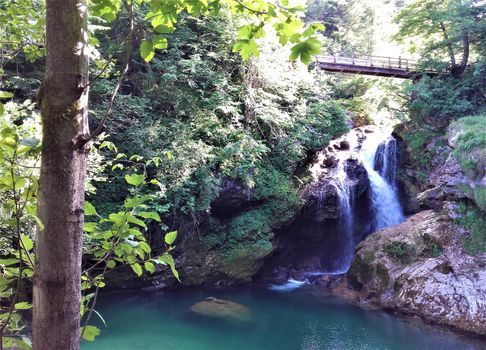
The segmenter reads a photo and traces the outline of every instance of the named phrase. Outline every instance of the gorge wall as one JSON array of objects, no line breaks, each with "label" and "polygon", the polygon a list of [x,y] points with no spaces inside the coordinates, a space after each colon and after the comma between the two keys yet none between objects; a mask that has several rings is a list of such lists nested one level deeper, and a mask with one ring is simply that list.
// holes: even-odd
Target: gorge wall
[{"label": "gorge wall", "polygon": [[[390,136],[390,132],[374,127],[355,128],[340,138],[333,141],[315,155],[314,159],[299,176],[307,182],[298,189],[298,196],[292,196],[292,188],[288,188],[286,197],[265,196],[262,190],[264,183],[254,189],[232,180],[226,180],[218,197],[212,201],[210,212],[202,214],[198,219],[197,231],[188,234],[193,227],[182,226],[183,233],[174,254],[183,286],[216,286],[221,287],[249,282],[258,274],[258,280],[283,282],[290,278],[304,280],[311,276],[343,273],[348,270],[352,260],[355,246],[366,236],[380,228],[396,224],[404,219],[399,202],[396,186],[396,140]],[[110,285],[116,288],[172,288],[181,286],[162,267],[156,273],[137,280],[126,274],[118,274],[110,279]],[[278,178],[268,177],[269,185],[274,186]],[[152,228],[151,235],[156,236],[162,233]]]},{"label": "gorge wall", "polygon": [[382,230],[370,235],[358,245],[352,265],[348,273],[331,287],[335,293],[359,303],[372,304],[397,312],[421,317],[426,321],[482,336],[486,336],[486,251],[485,247],[486,227],[484,208],[481,194],[485,189],[485,165],[484,131],[486,127],[486,119],[482,116],[461,119],[451,124],[445,133],[432,133],[423,128],[414,128],[410,123],[401,125],[394,131],[399,143],[399,182],[406,199],[407,211],[417,213],[410,217],[402,224]]}]

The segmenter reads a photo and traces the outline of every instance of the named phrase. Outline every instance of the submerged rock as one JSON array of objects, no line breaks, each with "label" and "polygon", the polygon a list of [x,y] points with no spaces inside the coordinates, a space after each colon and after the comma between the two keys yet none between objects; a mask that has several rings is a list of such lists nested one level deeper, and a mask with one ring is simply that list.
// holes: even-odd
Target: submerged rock
[{"label": "submerged rock", "polygon": [[251,318],[251,312],[249,308],[243,305],[230,301],[219,299],[213,297],[209,297],[193,305],[190,309],[191,311],[200,315],[211,317],[230,320],[245,321],[249,321]]},{"label": "submerged rock", "polygon": [[[486,336],[486,254],[474,257],[465,254],[459,242],[464,231],[453,223],[446,214],[427,210],[413,216],[403,223],[383,230],[373,234],[358,245],[353,263],[347,275],[348,289],[359,292],[356,298],[362,302],[377,305],[403,313],[418,316],[429,322],[448,326],[464,331]],[[335,288],[336,293],[346,289]]]}]

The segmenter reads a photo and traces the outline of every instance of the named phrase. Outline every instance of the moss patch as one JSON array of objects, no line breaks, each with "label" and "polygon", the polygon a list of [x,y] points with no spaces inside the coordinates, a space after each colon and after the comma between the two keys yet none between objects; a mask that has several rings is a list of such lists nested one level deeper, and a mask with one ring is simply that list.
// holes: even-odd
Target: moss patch
[{"label": "moss patch", "polygon": [[454,157],[457,159],[461,167],[469,178],[473,180],[479,180],[485,175],[486,159],[486,115],[479,115],[461,118],[450,124],[450,129],[455,130],[460,133],[457,139],[457,144],[453,152]]},{"label": "moss patch", "polygon": [[462,239],[462,244],[465,251],[472,256],[486,252],[486,219],[481,211],[474,206],[461,203],[458,208],[457,211],[460,216],[456,221],[460,226],[466,228],[470,232],[469,236]]},{"label": "moss patch", "polygon": [[415,246],[409,244],[403,243],[393,243],[386,246],[384,250],[387,254],[395,260],[399,261],[405,264],[410,262],[417,255]]}]

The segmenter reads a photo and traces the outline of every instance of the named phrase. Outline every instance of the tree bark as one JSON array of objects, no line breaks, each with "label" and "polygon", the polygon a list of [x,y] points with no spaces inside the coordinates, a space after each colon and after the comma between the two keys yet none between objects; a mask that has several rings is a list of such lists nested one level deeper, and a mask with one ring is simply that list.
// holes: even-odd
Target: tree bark
[{"label": "tree bark", "polygon": [[467,66],[469,58],[470,50],[470,44],[469,35],[467,31],[464,31],[463,38],[462,36],[463,46],[463,52],[461,61],[460,65],[461,75],[465,70]]},{"label": "tree bark", "polygon": [[455,56],[452,44],[449,41],[449,36],[443,22],[440,22],[440,26],[444,39],[445,39],[448,52],[451,63],[451,69],[455,69],[453,68],[457,65],[456,64]]},{"label": "tree bark", "polygon": [[45,227],[38,230],[36,238],[36,263],[33,293],[33,350],[64,350],[79,349],[81,291],[80,286],[82,246],[82,229],[84,218],[84,206],[86,163],[86,152],[83,141],[89,133],[87,115],[88,88],[84,88],[88,82],[87,29],[87,0],[46,0],[46,42],[47,46],[46,67],[46,75],[40,95],[43,133],[43,144],[38,205],[38,214]]}]

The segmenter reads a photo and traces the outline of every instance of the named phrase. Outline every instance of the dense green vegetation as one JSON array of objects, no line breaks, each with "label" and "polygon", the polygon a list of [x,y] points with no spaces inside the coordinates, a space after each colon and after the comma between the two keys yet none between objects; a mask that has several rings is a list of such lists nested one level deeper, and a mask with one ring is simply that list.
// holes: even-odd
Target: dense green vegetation
[{"label": "dense green vegetation", "polygon": [[[152,176],[162,184],[161,200],[169,204],[171,209],[186,214],[208,211],[212,200],[218,195],[224,178],[233,178],[250,187],[257,186],[269,172],[278,173],[290,181],[297,165],[335,136],[346,130],[344,112],[333,102],[324,103],[319,96],[320,92],[312,86],[312,76],[300,67],[292,69],[285,61],[286,53],[281,51],[273,58],[265,52],[254,62],[246,64],[230,50],[235,39],[232,35],[230,19],[216,17],[205,20],[187,17],[182,20],[181,25],[170,37],[171,44],[164,54],[156,56],[151,62],[149,71],[140,61],[134,60],[129,82],[123,90],[107,128],[108,137],[125,153],[136,153],[146,157],[171,155]],[[112,79],[100,79],[92,87],[94,116],[100,115],[114,83]],[[112,203],[120,203],[116,195],[124,193],[114,180],[109,188],[99,188],[99,198],[113,198]],[[281,185],[277,182],[265,181],[267,197],[278,195]],[[280,73],[271,80],[260,72],[269,64]],[[268,41],[269,49],[275,50]]]},{"label": "dense green vegetation", "polygon": [[396,38],[404,42],[419,38],[421,45],[410,44],[413,51],[419,52],[422,58],[420,63],[423,68],[440,72],[436,75],[424,77],[404,89],[412,97],[406,104],[410,119],[404,137],[410,149],[411,161],[416,169],[416,176],[422,186],[426,186],[430,173],[436,165],[431,161],[445,149],[447,136],[455,135],[454,156],[469,179],[469,183],[460,185],[460,189],[470,199],[469,203],[460,203],[460,218],[457,222],[470,231],[470,236],[463,240],[465,250],[472,255],[486,251],[486,230],[482,219],[486,205],[485,197],[486,189],[483,182],[486,153],[486,117],[484,113],[486,106],[486,58],[485,54],[486,34],[486,25],[484,21],[486,6],[478,1],[444,1],[439,3],[427,0],[420,0],[412,3],[404,8],[394,20],[400,25]]},{"label": "dense green vegetation", "polygon": [[[90,152],[88,198],[94,205],[86,204],[85,214],[95,220],[85,222],[83,291],[81,315],[83,319],[82,337],[91,341],[100,331],[89,325],[98,290],[105,285],[104,276],[107,271],[127,264],[138,275],[155,272],[157,264],[170,266],[174,275],[178,277],[170,251],[176,236],[173,230],[154,242],[155,251],[146,244],[155,234],[147,231],[147,221],[165,231],[170,227],[178,228],[180,240],[191,239],[203,220],[209,228],[203,242],[211,249],[223,245],[221,255],[227,265],[252,264],[253,255],[265,257],[272,249],[273,229],[292,218],[299,205],[294,176],[298,168],[318,149],[347,130],[345,111],[340,104],[326,99],[326,87],[315,87],[312,75],[305,66],[287,62],[288,57],[308,62],[320,44],[311,36],[320,26],[292,20],[291,14],[267,33],[267,37],[257,49],[254,39],[264,37],[262,28],[236,20],[225,11],[203,18],[195,17],[209,9],[192,7],[177,19],[151,24],[160,35],[152,35],[140,18],[144,33],[131,31],[124,25],[132,10],[124,8],[119,19],[115,18],[118,6],[95,4],[90,30],[98,34],[89,38],[92,51],[90,97],[91,130],[105,122],[107,107],[113,99],[113,91],[120,90],[100,138]],[[33,180],[16,184],[17,178],[23,178],[22,169],[33,162],[34,151],[25,151],[24,158],[16,158],[14,153],[23,147],[35,147],[39,152],[40,129],[33,118],[37,115],[36,95],[42,91],[44,49],[42,45],[43,3],[34,2],[38,12],[23,14],[22,3],[2,4],[2,14],[11,26],[5,36],[4,53],[11,54],[10,60],[2,61],[2,89],[1,98],[14,99],[2,105],[2,129],[6,160],[14,152],[11,164],[2,163],[5,199],[2,214],[6,218],[12,215],[23,222],[12,223],[18,228],[2,225],[2,239],[6,239],[2,254],[13,259],[2,263],[9,267],[2,271],[2,292],[15,303],[19,299],[13,287],[18,275],[28,285],[34,266],[31,260],[26,268],[25,257],[32,253],[35,236],[31,229],[34,219],[41,223],[35,212],[38,169],[34,167],[28,177]],[[211,217],[211,202],[220,195],[229,180],[249,192],[253,205],[231,219]],[[1,327],[15,336],[24,329],[17,312],[10,312]],[[28,238],[28,247],[20,244],[18,236]],[[132,54],[141,40],[140,57]],[[149,10],[140,5],[138,15],[142,16]],[[18,304],[17,310],[30,308],[31,304]],[[290,40],[293,44],[282,49],[276,43],[284,44]],[[251,53],[260,58],[243,62]],[[15,338],[4,338],[7,345],[15,342]],[[27,19],[37,24],[28,29]],[[275,69],[270,75],[266,68],[270,65]],[[234,12],[246,11],[242,4]],[[259,13],[258,5],[249,11]],[[27,202],[32,210],[24,212]],[[267,14],[262,20],[268,20],[273,15]],[[109,28],[106,21],[115,21]],[[153,6],[153,12],[162,10]]]},{"label": "dense green vegetation", "polygon": [[[155,193],[157,200],[153,202],[153,209],[164,215],[164,223],[174,229],[178,229],[182,238],[192,238],[202,230],[208,250],[220,250],[228,266],[234,260],[251,260],[251,254],[266,256],[272,249],[271,241],[275,229],[292,218],[301,204],[296,193],[299,183],[294,177],[298,168],[304,164],[314,152],[347,129],[344,106],[355,97],[352,93],[334,101],[323,100],[329,85],[315,86],[312,73],[302,66],[289,65],[286,61],[287,50],[278,48],[270,38],[265,40],[259,57],[247,64],[231,51],[234,40],[231,18],[211,17],[203,20],[188,16],[180,21],[180,27],[169,36],[171,44],[164,53],[153,58],[149,67],[140,60],[133,59],[129,77],[115,106],[113,116],[107,124],[107,138],[116,144],[121,152],[138,154],[146,158],[158,157],[164,159],[158,168],[149,170],[149,176],[160,184],[160,190]],[[251,207],[232,218],[212,217],[211,202],[220,195],[228,183],[235,183],[248,193]],[[97,190],[91,197],[100,212],[110,212],[119,207],[126,190],[124,179],[106,168],[104,178],[108,178],[108,182],[96,184]],[[94,83],[92,89],[92,108],[95,119],[103,114],[103,108],[116,81],[109,76]],[[116,32],[108,32],[102,42],[116,36]],[[274,68],[270,75],[265,69],[270,66]]]},{"label": "dense green vegetation", "polygon": [[[81,284],[73,283],[82,289],[81,312],[76,311],[75,325],[82,324],[81,337],[92,341],[100,331],[90,324],[98,291],[105,285],[105,275],[124,267],[138,275],[161,274],[175,284],[180,279],[175,259],[204,267],[197,281],[185,281],[199,286],[213,267],[218,277],[244,281],[275,248],[273,240],[278,229],[293,219],[301,206],[298,190],[308,179],[303,170],[316,152],[352,127],[373,123],[379,107],[396,107],[369,94],[373,90],[384,91],[383,84],[369,78],[342,76],[323,76],[310,62],[323,46],[328,54],[367,55],[374,53],[381,21],[374,0],[311,1],[305,16],[302,7],[261,1],[192,1],[91,0],[86,48],[89,52],[91,81],[81,84],[89,72],[78,73],[75,100],[58,110],[45,101],[46,92],[59,93],[46,83],[46,10],[44,0],[0,1],[0,74],[0,310],[0,337],[3,344],[28,348],[30,343],[20,337],[26,329],[20,314],[31,307],[32,277],[37,265],[37,237],[46,231],[44,223],[52,212],[38,209],[40,157],[52,148],[40,144],[61,129],[60,123],[79,111],[73,126],[88,125],[94,133],[62,144],[72,157],[88,154],[86,198],[66,206],[81,224],[73,236],[84,239],[76,248],[83,249]],[[486,207],[486,190],[483,183],[486,155],[486,42],[485,5],[478,1],[448,1],[420,0],[409,2],[382,2],[389,11],[401,10],[394,20],[400,29],[395,38],[420,56],[420,69],[438,73],[421,76],[412,83],[393,84],[393,91],[404,98],[395,116],[410,118],[405,139],[410,149],[418,180],[425,188],[436,152],[444,147],[447,128],[460,132],[453,153],[471,182],[461,188],[470,197],[459,204],[457,222],[469,231],[462,241],[466,252],[475,255],[486,251],[486,227],[483,217]],[[408,262],[415,254],[407,245],[390,246],[388,254]],[[84,170],[58,183],[76,183],[83,189]],[[68,173],[62,169],[59,174],[44,170],[45,180]],[[53,152],[42,164],[65,159]],[[90,120],[76,108],[86,102]],[[442,247],[433,245],[430,256],[440,256]],[[56,246],[67,262],[74,255]],[[63,116],[54,123],[48,123],[51,112]],[[211,256],[212,266],[196,255]]]}]

